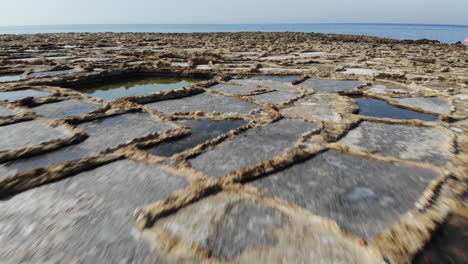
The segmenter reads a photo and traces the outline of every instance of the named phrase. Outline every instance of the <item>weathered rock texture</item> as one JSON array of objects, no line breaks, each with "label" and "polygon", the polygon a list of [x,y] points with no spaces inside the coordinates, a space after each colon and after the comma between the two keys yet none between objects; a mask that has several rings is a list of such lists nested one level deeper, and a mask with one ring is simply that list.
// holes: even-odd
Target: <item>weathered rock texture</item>
[{"label": "weathered rock texture", "polygon": [[[449,45],[427,40],[401,41],[368,37],[296,33],[256,33],[174,34],[127,33],[0,35],[0,263],[366,263],[466,263],[466,241],[468,153],[468,102],[467,47],[459,44]],[[205,79],[189,86],[104,101],[83,92],[102,84],[111,91],[115,82],[126,82],[144,77],[176,77]]]}]

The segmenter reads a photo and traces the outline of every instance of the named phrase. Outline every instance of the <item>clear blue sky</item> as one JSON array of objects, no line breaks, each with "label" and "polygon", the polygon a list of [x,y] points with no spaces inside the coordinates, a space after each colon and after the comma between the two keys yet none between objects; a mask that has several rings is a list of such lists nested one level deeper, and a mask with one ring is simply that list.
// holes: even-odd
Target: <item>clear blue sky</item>
[{"label": "clear blue sky", "polygon": [[268,23],[394,23],[451,24],[468,25],[468,0],[316,0],[170,0],[2,0],[0,7],[0,26],[27,25],[74,24],[245,24]]}]

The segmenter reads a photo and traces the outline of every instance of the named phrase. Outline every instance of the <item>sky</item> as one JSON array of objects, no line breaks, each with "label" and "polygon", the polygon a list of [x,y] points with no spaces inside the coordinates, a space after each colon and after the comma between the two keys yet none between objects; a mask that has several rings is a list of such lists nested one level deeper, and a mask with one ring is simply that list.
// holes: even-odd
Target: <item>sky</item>
[{"label": "sky", "polygon": [[468,0],[315,0],[163,0],[0,0],[0,26],[76,24],[272,24],[295,23],[388,23],[443,24],[468,25]]}]

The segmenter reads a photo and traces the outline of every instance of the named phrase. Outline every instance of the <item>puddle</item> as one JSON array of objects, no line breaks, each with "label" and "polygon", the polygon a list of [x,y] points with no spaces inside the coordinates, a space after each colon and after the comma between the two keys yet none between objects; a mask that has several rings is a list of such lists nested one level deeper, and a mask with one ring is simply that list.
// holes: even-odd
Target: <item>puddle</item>
[{"label": "puddle", "polygon": [[434,121],[438,119],[438,117],[433,115],[425,114],[413,111],[395,107],[384,101],[380,100],[365,98],[354,98],[359,107],[359,115],[371,116],[373,117],[386,118],[403,119],[407,120],[412,119],[417,119],[425,121]]},{"label": "puddle", "polygon": [[4,76],[0,76],[0,83],[4,82],[8,82],[19,81],[21,79],[21,75],[8,75]]},{"label": "puddle", "polygon": [[27,97],[32,97],[36,98],[40,97],[49,96],[50,94],[51,93],[28,89],[27,90],[13,91],[4,92],[0,92],[0,101],[15,101],[23,99]]},{"label": "puddle", "polygon": [[168,157],[192,148],[204,142],[215,138],[220,135],[228,132],[241,126],[247,123],[244,121],[232,121],[192,120],[185,120],[181,121],[176,121],[189,127],[192,133],[192,134],[186,137],[167,142],[162,143],[155,146],[147,150],[146,151],[154,155],[164,156]]},{"label": "puddle", "polygon": [[79,91],[91,96],[94,96],[102,99],[105,101],[109,101],[118,98],[132,96],[140,96],[162,91],[165,90],[170,90],[192,85],[199,82],[208,80],[207,79],[197,78],[171,77],[145,77],[134,80],[119,81],[95,87],[80,89]]},{"label": "puddle", "polygon": [[261,79],[275,81],[286,82],[290,83],[296,80],[301,76],[299,75],[255,75],[250,77],[250,78],[255,79]]}]

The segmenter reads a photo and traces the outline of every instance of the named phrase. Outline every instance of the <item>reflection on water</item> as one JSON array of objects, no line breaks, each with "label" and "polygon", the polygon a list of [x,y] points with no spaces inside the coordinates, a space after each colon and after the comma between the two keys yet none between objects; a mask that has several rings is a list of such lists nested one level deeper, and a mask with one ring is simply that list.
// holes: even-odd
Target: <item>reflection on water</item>
[{"label": "reflection on water", "polygon": [[191,85],[206,80],[201,78],[165,77],[154,77],[142,78],[135,80],[120,81],[94,87],[82,89],[78,89],[83,93],[100,98],[106,101],[112,100],[118,98],[132,96],[140,96],[165,90],[175,89]]},{"label": "reflection on water", "polygon": [[190,128],[192,134],[188,136],[183,138],[161,143],[147,150],[150,153],[154,155],[165,156],[167,157],[184,151],[193,148],[199,144],[217,137],[241,126],[247,123],[244,121],[223,121],[201,120],[203,121],[195,120],[184,120],[182,121],[177,121],[177,122],[185,125]]},{"label": "reflection on water", "polygon": [[433,115],[425,114],[413,111],[400,108],[393,106],[386,102],[381,100],[372,99],[366,98],[354,98],[359,107],[359,115],[371,116],[372,117],[386,118],[403,119],[407,120],[412,119],[417,119],[425,121],[434,121],[438,119],[438,117]]}]

